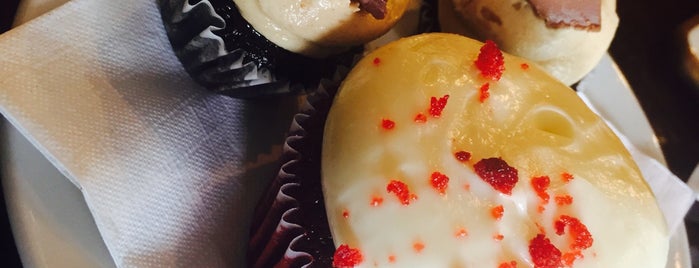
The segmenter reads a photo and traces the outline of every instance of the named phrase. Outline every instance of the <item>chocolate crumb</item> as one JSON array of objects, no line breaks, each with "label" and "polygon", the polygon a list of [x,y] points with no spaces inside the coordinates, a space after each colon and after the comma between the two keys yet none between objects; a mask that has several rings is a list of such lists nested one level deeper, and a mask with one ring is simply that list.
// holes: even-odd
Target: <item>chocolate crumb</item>
[{"label": "chocolate crumb", "polygon": [[359,9],[368,12],[376,19],[381,19],[385,18],[386,12],[386,6],[387,0],[351,0],[351,1],[360,3],[359,4]]},{"label": "chocolate crumb", "polygon": [[484,6],[484,7],[481,8],[480,13],[486,20],[494,23],[500,26],[502,26],[502,22],[501,18],[490,9]]},{"label": "chocolate crumb", "polygon": [[515,10],[520,10],[522,6],[522,3],[520,2],[516,2],[518,3],[515,3],[512,5]]},{"label": "chocolate crumb", "polygon": [[544,20],[547,26],[551,28],[572,27],[578,29],[582,29],[590,31],[599,31],[601,26],[601,0],[527,0],[533,8],[536,15]]}]

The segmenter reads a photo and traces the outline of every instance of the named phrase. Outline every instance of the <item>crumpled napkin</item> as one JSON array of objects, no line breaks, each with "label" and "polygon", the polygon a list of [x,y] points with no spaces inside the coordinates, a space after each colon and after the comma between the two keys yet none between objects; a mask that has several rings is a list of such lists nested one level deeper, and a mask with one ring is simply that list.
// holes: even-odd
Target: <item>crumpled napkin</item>
[{"label": "crumpled napkin", "polygon": [[0,36],[0,112],[28,138],[63,173],[81,190],[109,251],[118,267],[242,267],[250,216],[262,189],[275,174],[277,158],[297,103],[296,99],[244,101],[208,93],[190,79],[173,53],[164,31],[155,0],[112,1],[108,0],[76,0]]},{"label": "crumpled napkin", "polygon": [[[297,99],[246,101],[211,94],[199,87],[188,77],[171,50],[154,0],[74,0],[59,8],[0,36],[0,112],[16,127],[60,170],[81,190],[112,258],[119,267],[244,267],[244,254],[250,214],[268,179],[273,177],[285,132],[297,107]],[[662,165],[652,168],[663,174],[663,179],[677,180]],[[679,222],[687,211],[675,210],[673,221]],[[676,183],[670,189],[682,186]]]}]

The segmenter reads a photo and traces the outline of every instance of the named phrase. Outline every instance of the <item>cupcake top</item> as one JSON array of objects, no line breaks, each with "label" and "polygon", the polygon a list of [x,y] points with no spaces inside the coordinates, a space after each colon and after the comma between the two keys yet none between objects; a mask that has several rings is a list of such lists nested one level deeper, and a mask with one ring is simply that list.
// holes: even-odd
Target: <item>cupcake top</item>
[{"label": "cupcake top", "polygon": [[408,3],[408,0],[364,0],[360,1],[340,0],[234,0],[242,16],[259,32],[268,39],[281,47],[290,51],[313,57],[322,57],[342,51],[351,46],[362,44],[377,38],[388,31],[402,15]]},{"label": "cupcake top", "polygon": [[326,123],[321,168],[326,209],[336,248],[335,266],[488,267],[664,267],[668,248],[666,227],[653,195],[630,156],[613,132],[567,87],[523,59],[502,54],[493,42],[482,43],[451,34],[428,34],[406,38],[381,48],[364,58],[350,73],[337,94]]},{"label": "cupcake top", "polygon": [[557,1],[553,0],[504,0],[500,1],[478,0],[439,0],[439,15],[440,25],[443,31],[461,34],[481,40],[494,40],[504,51],[530,60],[567,85],[572,85],[594,68],[607,50],[615,34],[619,21],[616,11],[616,0]]}]

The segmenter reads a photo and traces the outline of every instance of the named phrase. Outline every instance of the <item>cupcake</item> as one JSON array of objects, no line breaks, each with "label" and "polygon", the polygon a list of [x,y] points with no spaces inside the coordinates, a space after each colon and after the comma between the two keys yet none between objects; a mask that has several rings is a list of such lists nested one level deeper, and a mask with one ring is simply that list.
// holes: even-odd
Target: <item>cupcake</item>
[{"label": "cupcake", "polygon": [[556,1],[542,0],[513,0],[497,1],[475,0],[439,0],[439,18],[443,31],[461,34],[481,40],[493,40],[506,52],[529,59],[564,83],[570,85],[578,81],[596,65],[607,50],[615,34],[619,19],[616,14],[616,0],[606,0]]},{"label": "cupcake", "polygon": [[380,36],[389,30],[402,15],[407,5],[408,0],[349,0],[315,1],[292,0],[288,1],[246,0],[159,0],[159,5],[167,34],[176,54],[189,74],[198,82],[210,90],[235,97],[249,98],[290,94],[309,89],[315,89],[320,79],[331,77],[338,66],[350,66],[364,44]]},{"label": "cupcake", "polygon": [[382,47],[362,59],[347,76],[337,92],[312,98],[307,109],[297,116],[287,143],[281,171],[260,204],[253,221],[248,255],[251,267],[556,267],[664,267],[669,243],[666,227],[654,197],[628,152],[604,122],[585,106],[572,90],[524,59],[502,53],[494,42],[481,43],[458,35],[435,33],[405,38]]}]

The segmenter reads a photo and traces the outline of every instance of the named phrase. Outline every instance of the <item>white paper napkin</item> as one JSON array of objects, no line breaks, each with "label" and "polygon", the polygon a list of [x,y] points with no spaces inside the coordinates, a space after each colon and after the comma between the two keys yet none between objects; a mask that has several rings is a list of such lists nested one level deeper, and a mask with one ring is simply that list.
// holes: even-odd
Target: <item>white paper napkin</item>
[{"label": "white paper napkin", "polygon": [[[242,267],[250,212],[267,180],[273,176],[279,148],[296,107],[295,99],[252,101],[243,101],[206,93],[189,79],[172,52],[164,32],[154,0],[74,0],[56,10],[0,36],[0,111],[44,153],[82,192],[108,249],[119,267]],[[655,165],[666,176],[667,170]],[[673,216],[681,220],[681,212]]]},{"label": "white paper napkin", "polygon": [[239,100],[207,93],[191,81],[172,52],[163,28],[155,0],[75,0],[49,13],[0,36],[0,111],[48,157],[82,192],[108,249],[119,267],[242,267],[249,216],[266,180],[273,177],[277,155],[295,109],[296,99],[253,102]]},{"label": "white paper napkin", "polygon": [[[609,55],[605,55],[598,66],[581,81],[577,87],[579,96],[592,110],[604,118],[610,128],[617,134],[632,156],[653,192],[664,215],[670,233],[674,233],[683,222],[685,216],[694,202],[694,193],[690,187],[668,170],[664,164],[664,158],[660,150],[654,136],[650,138],[645,135],[653,132],[627,82]],[[625,113],[614,112],[603,109],[613,107],[617,111],[629,111]]]}]

